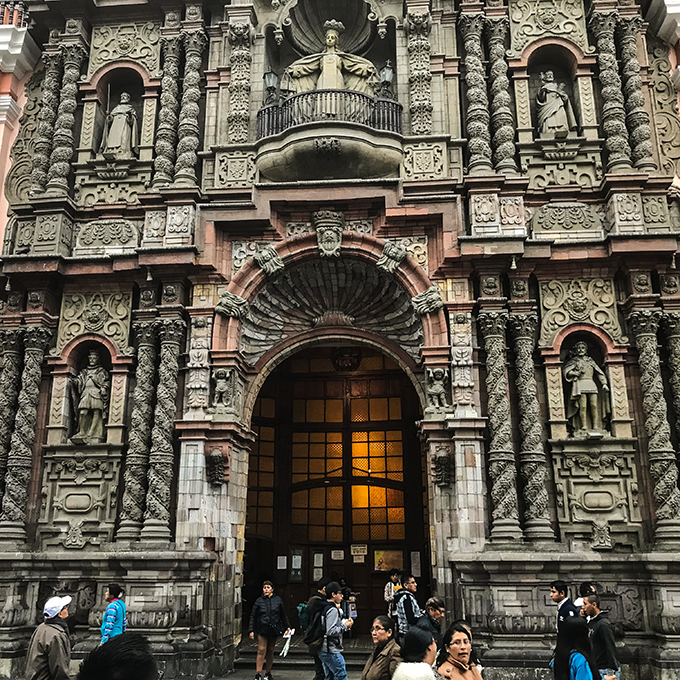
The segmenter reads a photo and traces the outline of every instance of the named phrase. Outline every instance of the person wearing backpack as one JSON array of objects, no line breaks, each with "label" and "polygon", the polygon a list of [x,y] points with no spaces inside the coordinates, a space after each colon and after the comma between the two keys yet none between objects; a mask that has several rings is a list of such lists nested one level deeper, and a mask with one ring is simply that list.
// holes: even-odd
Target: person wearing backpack
[{"label": "person wearing backpack", "polygon": [[[249,622],[249,637],[254,640],[256,635],[258,645],[257,652],[255,680],[272,680],[271,671],[273,663],[274,649],[277,638],[285,632],[289,632],[290,626],[281,597],[274,595],[273,582],[265,581],[262,588],[263,593],[254,603]],[[264,667],[264,677],[262,673]]]},{"label": "person wearing backpack", "polygon": [[[326,588],[333,580],[328,577],[322,577],[317,584],[317,592],[312,595],[307,603],[307,614],[308,626],[307,630],[310,629],[315,616],[324,609],[327,603]],[[323,665],[318,655],[318,650],[315,654],[310,650],[314,659],[315,669],[314,680],[324,680],[325,675]]]},{"label": "person wearing backpack", "polygon": [[343,620],[341,616],[341,605],[343,598],[342,588],[336,581],[326,585],[327,600],[328,604],[323,612],[325,636],[319,654],[325,673],[325,680],[346,680],[347,676],[342,644],[343,634],[351,628],[354,622],[351,618]]}]

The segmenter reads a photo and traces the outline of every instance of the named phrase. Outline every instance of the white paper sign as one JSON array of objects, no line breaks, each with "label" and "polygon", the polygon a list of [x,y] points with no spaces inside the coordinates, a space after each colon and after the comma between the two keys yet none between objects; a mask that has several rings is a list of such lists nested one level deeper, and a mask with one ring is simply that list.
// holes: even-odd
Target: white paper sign
[{"label": "white paper sign", "polygon": [[332,551],[331,552],[331,560],[334,561],[340,561],[344,560],[344,550],[334,550]]},{"label": "white paper sign", "polygon": [[285,555],[281,555],[277,556],[277,569],[279,570],[283,570],[287,569],[287,556]]},{"label": "white paper sign", "polygon": [[313,579],[316,583],[317,582],[322,578],[323,578],[323,569],[321,568],[314,568],[313,573]]},{"label": "white paper sign", "polygon": [[313,562],[313,566],[316,567],[323,567],[324,557],[323,553],[319,552],[314,554]]},{"label": "white paper sign", "polygon": [[365,563],[365,555],[358,554],[354,554],[356,555],[353,555],[353,562],[356,563]]},{"label": "white paper sign", "polygon": [[291,569],[298,570],[302,568],[302,555],[297,555],[297,554],[292,556],[292,565]]},{"label": "white paper sign", "polygon": [[367,544],[352,544],[351,547],[351,553],[353,556],[366,555],[368,554],[368,548]]}]

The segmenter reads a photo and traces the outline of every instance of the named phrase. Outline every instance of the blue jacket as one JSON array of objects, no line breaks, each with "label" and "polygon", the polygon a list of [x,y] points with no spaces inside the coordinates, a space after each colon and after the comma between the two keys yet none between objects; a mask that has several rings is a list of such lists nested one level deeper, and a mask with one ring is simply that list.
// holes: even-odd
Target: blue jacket
[{"label": "blue jacket", "polygon": [[[591,669],[585,657],[579,652],[572,650],[570,654],[569,664],[570,670],[570,680],[597,680],[593,676]],[[550,667],[553,668],[555,659],[553,658],[550,662]]]},{"label": "blue jacket", "polygon": [[110,639],[121,634],[127,630],[127,623],[125,603],[120,599],[114,599],[108,605],[105,611],[101,628],[101,643],[104,644]]}]

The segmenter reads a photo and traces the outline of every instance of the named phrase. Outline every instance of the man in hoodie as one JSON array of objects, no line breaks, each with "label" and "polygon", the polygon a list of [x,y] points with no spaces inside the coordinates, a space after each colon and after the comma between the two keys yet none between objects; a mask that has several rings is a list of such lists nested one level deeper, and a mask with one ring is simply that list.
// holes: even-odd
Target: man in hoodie
[{"label": "man in hoodie", "polygon": [[343,655],[343,634],[351,628],[354,622],[351,618],[343,620],[341,613],[341,604],[343,599],[342,588],[337,582],[332,582],[325,587],[328,603],[333,605],[328,608],[325,614],[325,639],[319,652],[319,657],[323,665],[326,680],[346,680],[347,676],[345,661]]},{"label": "man in hoodie", "polygon": [[47,600],[44,606],[43,613],[44,621],[36,628],[30,641],[27,653],[26,680],[70,680],[69,670],[71,654],[71,647],[66,620],[68,616],[68,606],[72,599],[69,595],[64,597],[53,597]]},{"label": "man in hoodie", "polygon": [[404,636],[411,626],[415,625],[418,619],[423,615],[415,597],[415,593],[417,589],[417,583],[415,577],[411,575],[404,578],[402,590],[398,591],[395,596],[396,609],[398,620],[398,628],[400,639]]},{"label": "man in hoodie", "polygon": [[[322,577],[317,584],[317,592],[311,596],[307,604],[307,610],[308,622],[311,623],[315,615],[326,605],[327,601],[326,587],[333,582],[330,577]],[[325,674],[323,665],[318,654],[314,655],[315,671],[314,680],[324,680]]]},{"label": "man in hoodie", "polygon": [[620,665],[617,659],[614,637],[610,622],[606,613],[601,611],[600,607],[601,601],[599,595],[592,593],[584,597],[583,609],[585,614],[589,617],[588,626],[590,630],[590,640],[592,651],[592,658],[600,673],[601,678],[614,675],[619,680],[620,676]]},{"label": "man in hoodie", "polygon": [[115,583],[109,584],[105,593],[105,598],[108,603],[104,615],[101,627],[101,644],[105,643],[112,638],[125,632],[127,628],[126,608],[121,596],[122,591],[120,586]]}]

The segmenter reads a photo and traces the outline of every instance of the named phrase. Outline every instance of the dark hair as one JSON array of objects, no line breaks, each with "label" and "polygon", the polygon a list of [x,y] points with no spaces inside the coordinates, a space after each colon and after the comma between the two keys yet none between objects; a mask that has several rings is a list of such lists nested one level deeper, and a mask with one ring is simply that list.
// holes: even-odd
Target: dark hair
[{"label": "dark hair", "polygon": [[332,581],[331,577],[325,576],[320,579],[317,583],[317,590],[321,590],[329,585]]},{"label": "dark hair", "polygon": [[109,595],[113,598],[119,598],[122,591],[121,587],[116,583],[111,583],[107,586],[109,593]]},{"label": "dark hair", "polygon": [[570,680],[570,659],[572,652],[578,652],[584,656],[590,668],[593,680],[599,680],[600,674],[590,655],[591,651],[588,635],[588,626],[584,618],[577,616],[565,618],[560,624],[557,636],[557,644],[555,652],[553,669],[555,680]]},{"label": "dark hair", "polygon": [[394,629],[394,622],[392,618],[386,615],[380,615],[375,617],[373,622],[379,622],[382,627],[383,627],[385,631],[388,631],[393,633]]},{"label": "dark hair", "polygon": [[400,654],[404,662],[418,663],[423,661],[428,650],[434,639],[433,635],[431,632],[419,627],[411,627],[403,637],[401,641],[401,649]]},{"label": "dark hair", "polygon": [[592,593],[596,592],[594,584],[587,581],[582,583],[579,587],[579,593],[582,598]]},{"label": "dark hair", "polygon": [[262,587],[267,586],[267,585],[272,587],[272,589],[274,588],[274,584],[270,581],[269,580],[265,580],[262,585]]},{"label": "dark hair", "polygon": [[462,626],[467,628],[465,629],[470,629],[471,631],[471,624],[465,619],[459,619],[454,621],[450,624],[450,628],[453,628],[455,626]]},{"label": "dark hair", "polygon": [[342,588],[337,581],[332,581],[326,585],[325,592],[328,600],[331,596],[339,592],[342,592]]},{"label": "dark hair", "polygon": [[157,664],[151,653],[150,645],[147,639],[139,633],[131,632],[126,632],[111,639],[107,642],[91,651],[81,664],[77,680],[157,680],[158,674]]},{"label": "dark hair", "polygon": [[432,609],[439,610],[445,608],[445,604],[440,598],[436,597],[431,597],[426,601],[425,605],[425,609]]},{"label": "dark hair", "polygon": [[448,658],[448,652],[447,648],[450,644],[455,633],[464,633],[470,642],[472,642],[470,633],[465,626],[465,622],[461,622],[457,621],[450,625],[443,635],[442,640],[442,646],[441,648],[435,664],[438,669]]},{"label": "dark hair", "polygon": [[395,575],[399,575],[400,574],[400,570],[396,568],[392,568],[389,572],[389,576],[391,577]]},{"label": "dark hair", "polygon": [[402,583],[406,583],[412,579],[416,580],[416,577],[414,576],[415,575],[409,574],[402,578]]},{"label": "dark hair", "polygon": [[568,593],[568,587],[565,581],[561,580],[554,580],[550,585],[551,588],[555,588],[558,593],[563,592],[567,597]]},{"label": "dark hair", "polygon": [[590,593],[585,596],[585,598],[590,602],[588,603],[595,605],[600,610],[601,600],[600,596],[596,593]]}]

